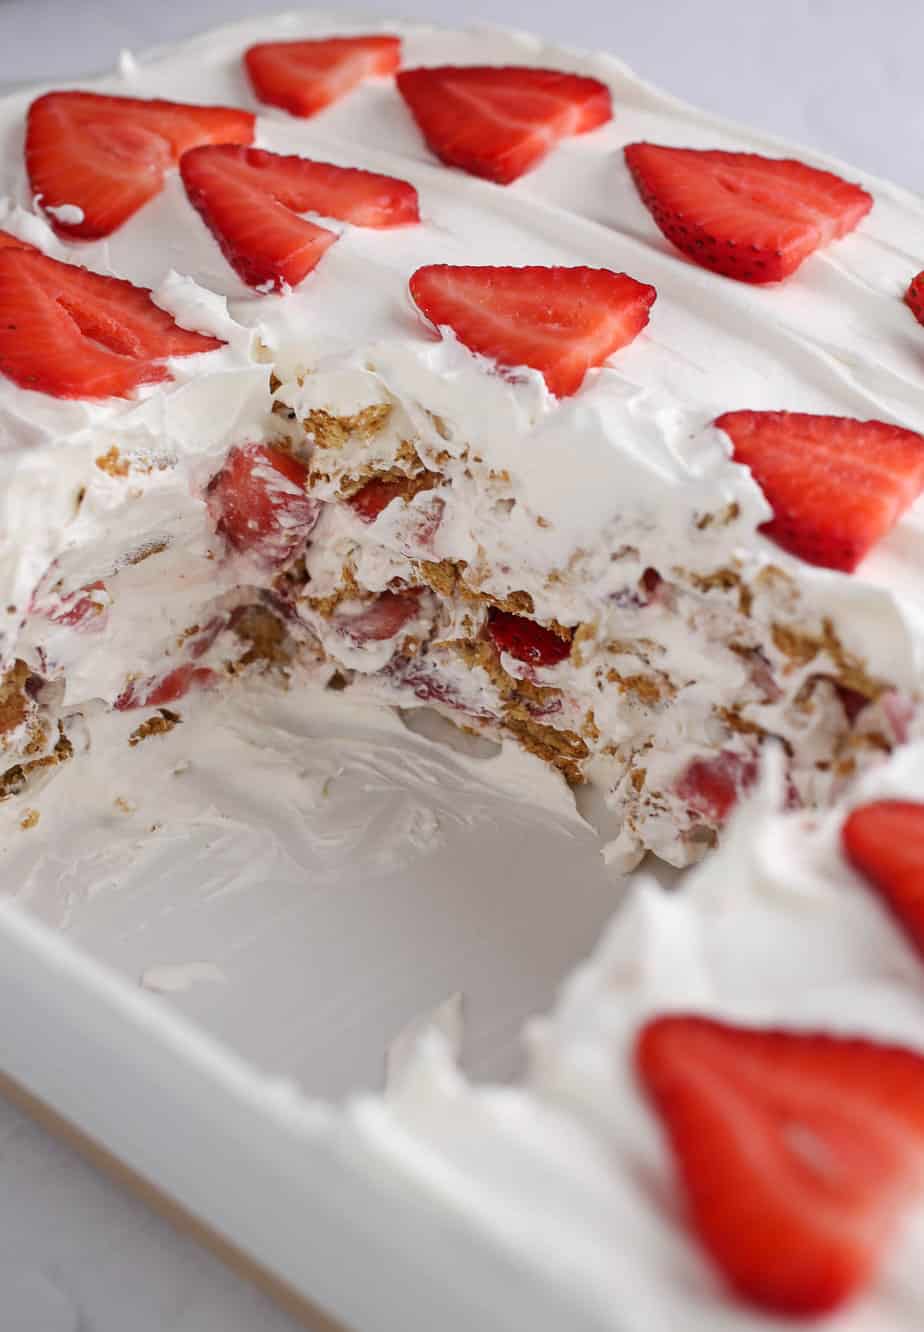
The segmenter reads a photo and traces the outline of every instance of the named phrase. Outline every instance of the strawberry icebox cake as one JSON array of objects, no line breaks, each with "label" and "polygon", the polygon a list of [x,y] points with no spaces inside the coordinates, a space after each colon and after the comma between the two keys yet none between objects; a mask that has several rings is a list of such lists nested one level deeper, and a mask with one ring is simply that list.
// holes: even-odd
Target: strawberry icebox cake
[{"label": "strawberry icebox cake", "polygon": [[689,109],[638,81],[621,64],[502,31],[450,31],[295,14],[226,28],[82,86],[19,93],[0,102],[0,799],[34,827],[43,787],[93,743],[94,717],[128,714],[124,761],[182,723],[184,702],[261,683],[439,712],[461,729],[523,748],[606,807],[608,863],[627,872],[649,851],[678,868],[708,858],[675,892],[636,881],[596,957],[567,984],[556,1013],[533,1028],[528,1080],[503,1092],[466,1085],[437,1036],[423,1044],[381,1113],[445,1201],[488,1216],[494,1237],[542,1256],[615,1328],[755,1328],[843,1309],[843,1329],[920,1328],[907,1242],[924,1186],[924,814],[924,586],[924,204],[900,189]]}]

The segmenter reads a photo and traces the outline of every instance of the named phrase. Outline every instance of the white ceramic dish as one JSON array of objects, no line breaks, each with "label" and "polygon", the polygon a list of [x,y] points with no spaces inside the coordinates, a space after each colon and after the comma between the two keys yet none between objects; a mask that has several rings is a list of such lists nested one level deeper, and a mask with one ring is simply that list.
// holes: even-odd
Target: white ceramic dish
[{"label": "white ceramic dish", "polygon": [[[606,878],[595,836],[573,816],[541,813],[489,782],[492,759],[468,759],[407,731],[396,717],[343,711],[338,699],[322,712],[259,690],[230,721],[225,790],[229,805],[250,799],[250,816],[227,824],[214,799],[216,774],[197,762],[173,779],[184,791],[170,824],[151,832],[143,809],[165,756],[141,745],[120,774],[71,764],[42,793],[43,816],[59,829],[45,845],[29,831],[7,832],[2,880],[19,900],[0,903],[0,1062],[7,1076],[296,1291],[361,1331],[402,1326],[593,1329],[607,1326],[521,1252],[494,1247],[463,1211],[436,1204],[442,1190],[421,1158],[413,1164],[379,1097],[353,1095],[339,1109],[313,1098],[382,1087],[386,1046],[405,1024],[453,991],[465,994],[464,1062],[480,1076],[505,1076],[519,1064],[518,1031],[525,1017],[548,1006],[558,978],[589,949],[619,894],[618,883]],[[299,826],[274,827],[266,750],[256,743],[255,719],[275,732],[274,781],[302,781],[306,792]],[[68,826],[68,784],[95,782],[100,799],[96,826]],[[188,761],[202,717],[193,716],[163,740],[179,767]],[[215,878],[203,883],[183,874],[208,839]],[[236,887],[235,868],[266,855],[266,874]],[[167,996],[146,992],[146,985],[189,985]]]},{"label": "white ceramic dish", "polygon": [[[0,906],[0,1071],[293,1291],[360,1332],[417,1327],[615,1332],[625,1326],[620,1308],[603,1308],[554,1262],[554,1252],[528,1223],[500,1238],[463,1196],[448,1200],[438,1159],[407,1140],[380,1099],[386,1049],[405,1024],[455,992],[465,995],[464,1067],[479,1079],[502,1080],[518,1072],[522,1021],[550,1006],[558,979],[588,952],[620,896],[619,882],[606,874],[595,835],[570,811],[562,790],[528,757],[500,766],[490,757],[466,758],[406,732],[401,722],[378,713],[346,714],[336,700],[319,710],[259,691],[224,711],[226,744],[200,765],[194,739],[204,720],[193,704],[177,731],[133,752],[117,773],[91,762],[62,771],[42,792],[40,828],[23,831],[10,812],[0,835],[0,888],[16,900]],[[154,823],[147,813],[156,782],[174,781],[167,820]],[[77,817],[68,793],[89,782],[97,792],[93,818]],[[301,792],[280,814],[279,785]],[[208,876],[187,872],[207,854]],[[264,728],[273,728],[273,745],[259,743]]]}]

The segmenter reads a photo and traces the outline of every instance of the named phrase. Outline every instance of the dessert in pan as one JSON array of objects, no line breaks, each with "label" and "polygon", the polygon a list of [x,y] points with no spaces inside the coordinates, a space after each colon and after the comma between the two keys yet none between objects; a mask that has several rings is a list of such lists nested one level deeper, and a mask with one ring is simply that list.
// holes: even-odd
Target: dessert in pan
[{"label": "dessert in pan", "polygon": [[[639,886],[601,952],[537,1035],[534,1079],[511,1096],[525,1114],[564,1120],[577,1153],[597,1151],[623,1109],[661,1168],[672,1147],[691,1228],[738,1298],[789,1314],[833,1310],[871,1279],[889,1227],[918,1179],[924,1071],[912,1026],[865,1013],[862,967],[848,1008],[813,1003],[814,960],[783,936],[801,927],[795,904],[759,897],[760,870],[735,861],[775,830],[797,866],[826,837],[825,920],[848,968],[855,947],[833,880],[872,912],[849,859],[907,922],[920,878],[913,736],[921,729],[922,519],[913,506],[924,485],[924,328],[914,249],[924,231],[924,207],[907,193],[689,111],[636,82],[616,61],[553,49],[509,33],[344,30],[306,16],[259,41],[196,42],[86,87],[7,99],[2,105],[4,214],[0,220],[0,579],[0,796],[30,803],[63,762],[78,764],[101,708],[137,714],[130,745],[150,744],[179,721],[189,692],[244,690],[256,675],[290,690],[332,690],[404,708],[434,708],[461,728],[524,747],[574,785],[599,789],[619,829],[608,859],[628,870],[649,850],[680,867],[702,857],[745,800],[730,842],[675,899]],[[734,869],[746,957],[770,907],[786,964],[759,1004],[725,955],[685,968]],[[645,1226],[676,1254],[681,1210],[639,1197]],[[844,803],[897,771],[903,799],[844,819]],[[407,1114],[439,1140],[433,1100],[407,1091]],[[676,945],[679,970],[662,986],[662,966]],[[908,965],[901,1001],[912,1005],[917,977]],[[476,1134],[480,1092],[459,1135]],[[777,814],[760,771],[769,754]]]}]

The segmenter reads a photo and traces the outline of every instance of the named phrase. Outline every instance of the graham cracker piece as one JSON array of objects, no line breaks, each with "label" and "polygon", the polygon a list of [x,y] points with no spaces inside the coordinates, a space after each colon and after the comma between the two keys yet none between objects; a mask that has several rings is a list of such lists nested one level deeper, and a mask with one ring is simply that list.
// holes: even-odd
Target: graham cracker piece
[{"label": "graham cracker piece", "polygon": [[304,428],[313,438],[316,446],[321,449],[341,449],[353,438],[365,443],[384,428],[392,412],[392,405],[388,403],[371,404],[352,416],[335,416],[322,409],[313,409],[303,421]]}]

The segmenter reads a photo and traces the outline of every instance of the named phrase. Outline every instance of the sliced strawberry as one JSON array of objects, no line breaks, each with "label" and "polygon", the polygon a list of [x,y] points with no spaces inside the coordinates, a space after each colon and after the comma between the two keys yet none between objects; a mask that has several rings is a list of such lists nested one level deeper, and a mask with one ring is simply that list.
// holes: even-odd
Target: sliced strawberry
[{"label": "sliced strawberry", "polygon": [[147,289],[51,259],[35,250],[0,249],[0,371],[22,387],[62,398],[128,397],[137,386],[171,379],[164,358],[210,351],[224,345],[220,340],[179,327],[168,313],[154,304]]},{"label": "sliced strawberry", "polygon": [[47,612],[47,618],[53,623],[83,630],[94,630],[104,627],[106,616],[106,597],[92,597],[91,593],[106,593],[106,584],[101,580],[97,580],[60,599],[56,608]]},{"label": "sliced strawberry", "polygon": [[0,250],[7,249],[36,251],[36,247],[27,242],[23,241],[6,231],[0,229]]},{"label": "sliced strawberry", "polygon": [[921,1190],[924,1176],[924,1059],[908,1050],[858,1039],[738,1027],[701,1017],[680,1015],[657,1018],[642,1030],[636,1048],[637,1072],[667,1131],[685,1193],[694,1231],[738,1295],[764,1309],[787,1315],[823,1314],[838,1309],[870,1282],[903,1208]]},{"label": "sliced strawberry", "polygon": [[761,529],[779,545],[810,563],[851,573],[874,545],[886,535],[924,488],[924,436],[883,422],[798,413],[737,411],[722,415],[713,423],[730,436],[735,461],[748,466],[775,514]]},{"label": "sliced strawberry", "polygon": [[830,173],[790,159],[772,159],[749,153],[667,147],[642,142],[626,146],[625,159],[642,199],[663,234],[694,262],[728,277],[752,283],[778,282],[787,277],[815,250],[852,231],[873,205],[868,192]]},{"label": "sliced strawberry", "polygon": [[722,751],[713,758],[693,759],[675,784],[674,792],[694,812],[717,824],[725,822],[741,795],[753,785],[758,773],[758,765],[753,757],[740,755],[732,751]]},{"label": "sliced strawberry", "polygon": [[417,590],[411,589],[403,592],[383,592],[367,607],[359,613],[339,616],[334,622],[337,629],[358,644],[383,641],[392,638],[420,612],[420,595]]},{"label": "sliced strawberry", "polygon": [[920,324],[924,325],[924,272],[920,272],[913,278],[905,294],[904,299]]},{"label": "sliced strawberry", "polygon": [[307,210],[365,227],[385,228],[419,221],[416,190],[406,182],[373,173],[234,145],[224,145],[195,149],[184,156],[179,167],[189,199],[202,216],[227,259],[244,282],[260,289],[279,291],[302,281],[337,238],[336,233],[296,215]]},{"label": "sliced strawberry", "polygon": [[210,668],[194,666],[190,663],[184,663],[161,677],[152,676],[132,681],[115,700],[113,707],[121,711],[144,707],[164,706],[180,699],[194,686],[204,688],[212,686],[217,678],[216,672]]},{"label": "sliced strawberry", "polygon": [[842,845],[848,859],[879,893],[920,953],[924,956],[924,804],[908,801],[888,800],[871,803],[854,809],[847,818],[842,828]]},{"label": "sliced strawberry", "polygon": [[410,534],[412,541],[423,547],[432,547],[433,540],[442,522],[446,506],[445,500],[440,495],[432,495],[429,499],[418,506],[415,516],[415,523]]},{"label": "sliced strawberry", "polygon": [[835,681],[834,689],[841,703],[848,721],[852,725],[860,714],[869,706],[871,699],[865,694]]},{"label": "sliced strawberry", "polygon": [[448,680],[440,673],[439,664],[431,658],[418,656],[411,658],[397,656],[381,671],[384,676],[391,679],[398,688],[411,694],[422,702],[438,704],[463,713],[473,721],[488,722],[498,722],[501,718],[486,707],[478,689],[471,690],[471,696],[464,696],[455,682]]},{"label": "sliced strawberry", "polygon": [[255,444],[231,449],[222,469],[212,478],[207,491],[207,508],[215,527],[235,550],[248,553],[268,565],[281,564],[291,556],[312,531],[320,514],[321,504],[304,493],[309,469],[288,453],[269,445]]},{"label": "sliced strawberry", "polygon": [[565,638],[530,619],[491,607],[489,611],[486,628],[489,637],[499,652],[505,652],[523,662],[536,666],[546,667],[558,664],[570,655],[571,645],[570,636]]},{"label": "sliced strawberry", "polygon": [[25,156],[32,191],[47,211],[69,204],[83,211],[82,221],[62,221],[51,211],[48,218],[57,233],[68,238],[95,239],[112,233],[161,190],[165,171],[187,150],[205,143],[251,143],[256,119],[251,113],[240,109],[118,97],[86,92],[53,92],[34,100],[27,117]]},{"label": "sliced strawberry", "polygon": [[505,186],[538,164],[563,137],[585,133],[612,119],[611,97],[607,86],[595,79],[558,71],[525,67],[443,66],[402,70],[397,76],[397,85],[433,153],[446,163]]},{"label": "sliced strawberry", "polygon": [[196,661],[210,650],[221,633],[235,616],[233,612],[230,617],[224,613],[213,616],[202,626],[195,629],[185,642],[184,649],[187,655]]},{"label": "sliced strawberry", "polygon": [[353,37],[266,43],[253,46],[245,52],[244,63],[256,96],[264,103],[280,107],[296,116],[309,117],[345,95],[366,78],[391,74],[399,67],[401,45],[399,37],[384,35],[367,35]]},{"label": "sliced strawberry", "polygon": [[399,480],[392,480],[373,478],[351,496],[348,502],[363,523],[372,523],[392,501],[404,493],[405,483]]},{"label": "sliced strawberry", "polygon": [[422,313],[437,329],[447,325],[466,347],[507,367],[527,366],[542,372],[549,390],[561,398],[577,392],[589,368],[601,365],[612,353],[630,343],[646,325],[657,293],[654,288],[608,270],[591,268],[503,267],[475,267],[431,265],[418,269],[410,280],[410,294]]}]

